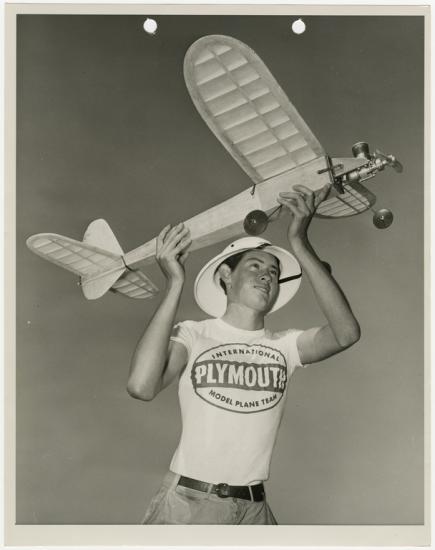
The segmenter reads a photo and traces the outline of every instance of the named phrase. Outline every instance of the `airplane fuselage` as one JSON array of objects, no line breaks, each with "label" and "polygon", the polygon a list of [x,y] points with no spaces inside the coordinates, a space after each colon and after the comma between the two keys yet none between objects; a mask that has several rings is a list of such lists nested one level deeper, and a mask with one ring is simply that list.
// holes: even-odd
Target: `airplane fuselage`
[{"label": "airplane fuselage", "polygon": [[[327,165],[325,157],[319,157],[302,165],[257,184],[207,210],[196,215],[184,222],[190,230],[192,240],[191,251],[195,250],[244,234],[243,222],[247,214],[253,210],[263,210],[267,215],[278,206],[277,199],[279,192],[290,191],[295,184],[303,184],[314,191],[322,187],[330,181],[330,173],[326,171]],[[154,238],[124,255],[124,260],[127,266],[133,267],[139,262],[147,264],[154,260],[156,248],[156,239]],[[366,160],[351,158],[332,159],[333,166],[340,165],[342,166],[333,173],[340,175],[364,164]]]}]

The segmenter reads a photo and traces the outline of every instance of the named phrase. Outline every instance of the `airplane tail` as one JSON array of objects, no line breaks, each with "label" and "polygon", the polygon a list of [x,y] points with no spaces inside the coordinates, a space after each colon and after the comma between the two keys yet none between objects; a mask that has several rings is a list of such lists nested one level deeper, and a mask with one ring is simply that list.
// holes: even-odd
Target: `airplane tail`
[{"label": "airplane tail", "polygon": [[102,219],[97,219],[90,223],[85,232],[82,246],[87,244],[94,247],[110,252],[118,257],[118,259],[113,267],[102,268],[99,273],[95,274],[85,275],[81,277],[81,285],[84,296],[88,299],[97,299],[106,293],[125,271],[126,267],[122,259],[124,253],[108,223]]},{"label": "airplane tail", "polygon": [[27,241],[27,245],[31,250],[45,259],[80,276],[80,282],[84,296],[88,299],[97,299],[106,293],[109,289],[133,298],[146,298],[157,293],[158,289],[145,274],[138,270],[133,270],[125,265],[123,251],[111,229],[104,219],[96,219],[86,229],[82,242],[60,235],[45,233],[31,236]]}]

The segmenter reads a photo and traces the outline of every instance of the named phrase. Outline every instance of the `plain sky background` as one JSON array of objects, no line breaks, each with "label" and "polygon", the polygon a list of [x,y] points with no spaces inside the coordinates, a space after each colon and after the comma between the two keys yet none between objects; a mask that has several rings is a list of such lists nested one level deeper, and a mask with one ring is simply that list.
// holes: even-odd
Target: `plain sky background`
[{"label": "plain sky background", "polygon": [[[155,236],[164,224],[182,221],[245,189],[251,182],[210,131],[196,111],[185,87],[182,68],[185,51],[197,38],[209,34],[228,34],[248,44],[264,61],[331,157],[351,156],[351,145],[360,139],[398,157],[406,168],[402,175],[388,169],[366,184],[378,197],[377,206],[392,208],[396,218],[389,230],[376,230],[370,213],[343,220],[313,220],[310,237],[320,256],[330,263],[362,326],[362,341],[339,356],[297,372],[292,379],[267,487],[270,504],[280,524],[417,524],[423,522],[423,114],[423,17],[306,17],[307,31],[298,37],[289,30],[294,16],[158,16],[158,35],[150,37],[142,30],[143,16],[86,16],[20,15],[17,30],[17,484],[17,524],[137,524],[166,471],[179,437],[180,423],[175,384],[148,404],[131,399],[125,389],[131,354],[159,299],[135,301],[110,293],[95,303],[84,299],[74,276],[30,253],[24,240],[34,233],[54,231],[80,240],[89,222],[99,217],[106,218],[126,251]],[[309,328],[325,321],[305,280],[293,302],[267,319],[270,328]],[[187,283],[177,318],[204,319],[191,294],[194,277],[204,262],[226,243],[192,253],[187,266]],[[265,237],[285,247],[285,217],[269,227]],[[155,265],[146,271],[161,288],[164,280]]]}]

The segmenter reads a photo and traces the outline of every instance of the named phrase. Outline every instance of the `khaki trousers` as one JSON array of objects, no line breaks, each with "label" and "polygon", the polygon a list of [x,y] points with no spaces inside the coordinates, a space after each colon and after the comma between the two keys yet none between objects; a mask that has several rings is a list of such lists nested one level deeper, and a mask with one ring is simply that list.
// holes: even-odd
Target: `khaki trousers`
[{"label": "khaki trousers", "polygon": [[201,524],[210,525],[220,524],[235,525],[241,524],[278,525],[266,500],[257,502],[229,497],[225,498],[177,485],[180,475],[169,472],[165,477],[161,487],[152,500],[141,523],[143,524],[192,524],[197,525]]}]

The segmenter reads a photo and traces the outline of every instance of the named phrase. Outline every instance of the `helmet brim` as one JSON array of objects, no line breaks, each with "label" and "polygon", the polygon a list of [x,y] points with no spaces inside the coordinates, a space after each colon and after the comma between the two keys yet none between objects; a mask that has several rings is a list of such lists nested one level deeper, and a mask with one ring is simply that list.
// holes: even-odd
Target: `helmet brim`
[{"label": "helmet brim", "polygon": [[[233,250],[230,244],[225,250],[213,258],[203,267],[196,278],[194,285],[194,294],[196,302],[203,311],[212,317],[220,317],[225,313],[227,305],[227,298],[225,293],[219,282],[220,278],[216,270],[222,262],[233,255],[258,248],[257,246],[239,247],[233,247]],[[266,313],[271,313],[278,310],[291,300],[299,288],[301,281],[301,269],[298,261],[291,253],[280,247],[269,244],[266,246],[261,246],[262,250],[276,257],[280,264],[280,281],[278,293],[275,301],[271,309]],[[290,277],[290,280],[284,280]]]}]

